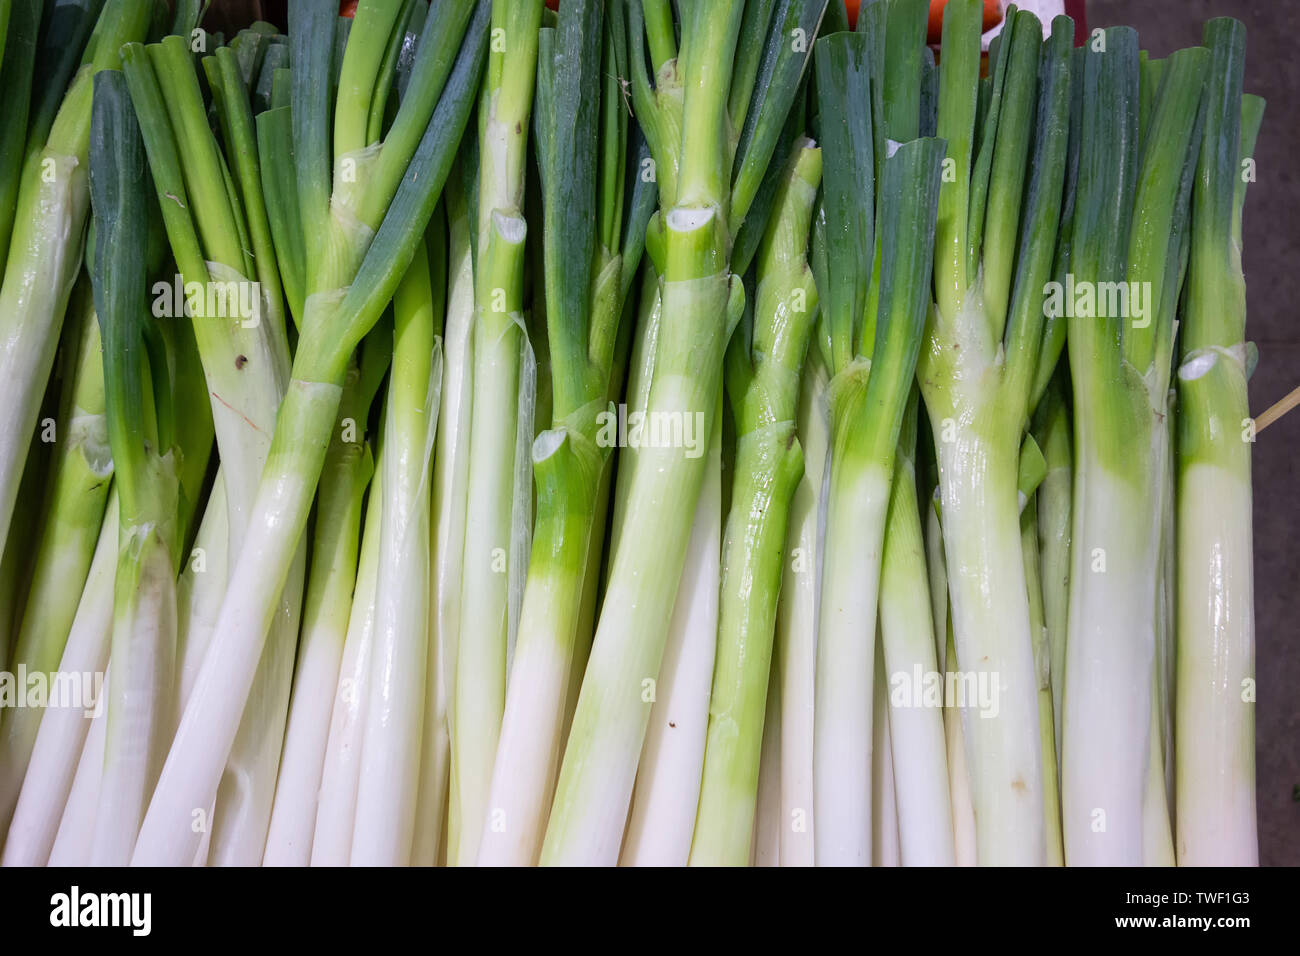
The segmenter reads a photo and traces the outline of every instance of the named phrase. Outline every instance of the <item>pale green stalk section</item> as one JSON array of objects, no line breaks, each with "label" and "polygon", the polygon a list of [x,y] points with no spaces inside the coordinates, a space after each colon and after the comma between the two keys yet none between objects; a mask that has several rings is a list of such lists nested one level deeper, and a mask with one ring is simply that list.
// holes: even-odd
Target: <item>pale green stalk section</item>
[{"label": "pale green stalk section", "polygon": [[1073,476],[1070,421],[1059,386],[1053,384],[1039,413],[1040,425],[1036,437],[1045,459],[1047,470],[1037,492],[1038,546],[1044,617],[1050,658],[1049,668],[1053,710],[1055,761],[1060,766],[1061,752],[1070,572],[1071,508]]},{"label": "pale green stalk section", "polygon": [[[872,807],[872,750],[874,641],[883,541],[892,477],[891,465],[860,462],[858,467],[848,468],[841,444],[844,428],[833,427],[836,448],[831,458],[818,632],[814,769],[817,865],[871,866]],[[830,384],[832,408],[839,404],[833,393],[846,384],[841,371]],[[861,378],[853,384],[865,392]],[[860,692],[864,680],[868,692]]]},{"label": "pale green stalk section", "polygon": [[1165,766],[1165,745],[1163,741],[1164,719],[1160,709],[1160,690],[1158,685],[1151,695],[1152,709],[1149,736],[1149,752],[1148,769],[1143,800],[1143,839],[1142,866],[1175,866],[1175,856],[1169,804],[1167,797]]},{"label": "pale green stalk section", "polygon": [[1162,481],[1162,538],[1156,616],[1155,704],[1158,718],[1157,729],[1159,735],[1167,812],[1172,820],[1175,791],[1174,764],[1175,749],[1174,743],[1175,689],[1177,634],[1176,630],[1177,602],[1176,584],[1178,571],[1176,478],[1178,458],[1172,444],[1177,426],[1176,389],[1171,388],[1169,399],[1170,420],[1166,433],[1165,471]]},{"label": "pale green stalk section", "polygon": [[879,867],[897,867],[901,865],[901,852],[895,771],[895,761],[890,734],[891,711],[880,636],[878,626],[875,644],[876,659],[873,666],[872,775],[872,865]]},{"label": "pale green stalk section", "polygon": [[[681,575],[692,523],[664,518],[681,512],[683,503],[697,501],[705,470],[706,456],[688,459],[684,448],[642,446],[639,452],[608,587],[571,731],[542,854],[542,863],[613,862],[617,858],[641,745],[651,709],[643,697],[644,680],[656,681],[667,632],[667,618]],[[729,286],[725,272],[701,278],[665,281],[656,368],[648,407],[681,420],[701,414],[710,422],[720,383],[722,340],[721,321],[700,345],[704,331],[674,317],[726,316]],[[669,277],[687,264],[674,262],[673,247],[710,244],[716,227],[712,210],[701,213],[681,208],[669,213]],[[623,647],[613,645],[614,637],[600,638],[613,631]],[[653,542],[654,555],[641,552]],[[605,789],[618,796],[604,800]],[[708,263],[707,255],[689,256]]]},{"label": "pale green stalk section", "polygon": [[[104,380],[100,354],[100,334],[87,281],[74,305],[80,325],[70,398],[63,420],[55,424],[60,433],[51,470],[47,515],[39,539],[25,605],[8,671],[49,674],[59,665],[78,607],[68,596],[82,592],[100,534],[113,468],[105,414]],[[7,826],[25,776],[43,714],[42,708],[15,708],[0,710],[0,833]]]},{"label": "pale green stalk section", "polygon": [[730,510],[726,521],[717,644],[703,771],[690,860],[693,865],[748,865],[751,853],[772,648],[791,499],[804,473],[803,452],[796,435],[800,374],[818,308],[817,289],[806,256],[808,234],[821,175],[821,153],[809,139],[797,144],[758,260],[757,295],[750,348],[741,337],[733,343],[729,369],[737,432]]},{"label": "pale green stalk section", "polygon": [[0,653],[5,661],[9,660],[25,608],[34,555],[28,544],[40,531],[41,504],[45,498],[46,471],[51,451],[36,433],[30,443],[15,507],[15,520],[10,529],[10,542],[0,557]]},{"label": "pale green stalk section", "polygon": [[[662,293],[659,274],[648,257],[643,272],[624,400],[629,421],[634,414],[644,415],[647,409],[651,384],[653,380],[662,315]],[[610,519],[610,555],[617,554],[632,490],[632,478],[639,455],[637,447],[620,448]]]},{"label": "pale green stalk section", "polygon": [[[955,857],[957,867],[972,867],[977,865],[976,824],[970,773],[968,765],[961,709],[945,699],[943,713],[946,738]],[[944,674],[945,684],[960,677],[957,671],[957,657],[951,614],[946,619],[946,643]]]},{"label": "pale green stalk section", "polygon": [[509,634],[517,622],[512,590],[524,577],[527,553],[516,552],[518,530],[530,519],[517,491],[519,439],[522,385],[533,388],[523,371],[529,346],[523,323],[524,205],[525,167],[536,67],[542,0],[493,0],[492,21],[493,36],[479,113],[479,176],[473,377],[465,547],[462,563],[461,607],[474,609],[461,619],[457,651],[452,737],[458,832],[453,836],[456,865],[473,865],[487,816],[492,773],[504,707]]},{"label": "pale green stalk section", "polygon": [[1064,866],[1064,855],[1061,828],[1060,791],[1054,727],[1054,711],[1050,677],[1050,661],[1051,649],[1045,615],[1044,589],[1040,575],[1040,556],[1038,542],[1037,496],[1030,490],[1030,497],[1021,515],[1022,547],[1033,639],[1034,657],[1038,680],[1038,700],[1041,756],[1044,788],[1043,807],[1047,860],[1048,866]]},{"label": "pale green stalk section", "polygon": [[781,833],[780,858],[782,866],[810,866],[814,863],[813,797],[814,706],[820,567],[822,545],[823,491],[830,436],[827,390],[830,378],[818,349],[811,349],[802,378],[796,430],[804,450],[804,470],[791,502],[775,639],[782,701],[781,746]]},{"label": "pale green stalk section", "polygon": [[[345,866],[350,863],[365,720],[368,706],[377,605],[376,600],[383,521],[383,482],[371,481],[345,640],[335,686],[310,853],[312,866]],[[382,469],[382,447],[377,457],[376,469]]]},{"label": "pale green stalk section", "polygon": [[1178,370],[1178,498],[1177,661],[1175,730],[1176,848],[1179,865],[1254,865],[1258,863],[1255,787],[1255,664],[1250,440],[1254,432],[1248,409],[1245,336],[1246,300],[1241,258],[1246,159],[1252,157],[1265,103],[1257,97],[1240,95],[1246,31],[1236,20],[1214,20],[1207,24],[1205,42],[1214,52],[1207,97],[1206,128],[1193,198],[1191,251],[1184,312],[1181,364]]},{"label": "pale green stalk section", "polygon": [[93,74],[116,64],[118,46],[144,35],[152,8],[148,0],[111,0],[101,15],[92,39],[96,52],[74,80],[57,113],[46,142],[38,149],[33,147],[24,168],[17,201],[16,225],[0,291],[0,402],[7,411],[0,419],[0,544],[5,543],[39,406],[53,363],[64,313],[81,261],[82,241],[89,204],[87,172]]},{"label": "pale green stalk section", "polygon": [[781,785],[782,781],[780,752],[782,729],[781,683],[778,676],[779,662],[774,653],[769,680],[760,757],[753,843],[750,865],[761,867],[776,867],[780,865],[780,845],[784,827],[782,814]]},{"label": "pale green stalk section", "polygon": [[916,400],[910,402],[911,429],[905,422],[888,512],[880,588],[880,632],[889,705],[888,725],[893,755],[901,864],[905,866],[952,866],[955,858],[942,701],[927,700],[923,687],[941,673],[937,656],[924,541],[921,528],[914,460]]},{"label": "pale green stalk section", "polygon": [[932,613],[932,627],[934,632],[937,659],[941,673],[946,666],[947,654],[947,635],[949,615],[949,602],[946,564],[943,548],[943,538],[938,505],[939,488],[935,486],[934,491],[922,500],[922,510],[925,517],[925,540],[927,571]]}]

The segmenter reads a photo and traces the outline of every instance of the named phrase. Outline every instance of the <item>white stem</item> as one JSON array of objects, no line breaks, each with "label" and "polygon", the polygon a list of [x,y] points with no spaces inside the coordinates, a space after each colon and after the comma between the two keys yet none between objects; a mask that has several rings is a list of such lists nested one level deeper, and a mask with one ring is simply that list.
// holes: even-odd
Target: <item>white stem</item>
[{"label": "white stem", "polygon": [[1179,481],[1178,545],[1179,550],[1176,724],[1176,847],[1179,866],[1224,865],[1254,866],[1258,864],[1254,770],[1255,671],[1251,486],[1248,468],[1244,475],[1218,464],[1200,461],[1182,465]]},{"label": "white stem", "polygon": [[[3,866],[43,866],[48,861],[91,724],[80,707],[48,708],[42,718],[29,763],[21,770],[5,768],[21,777],[22,786],[4,846]],[[60,674],[104,674],[108,665],[113,613],[113,587],[117,557],[118,505],[115,491],[110,493],[104,524],[59,667]],[[104,708],[106,681],[99,686],[95,707]]]},{"label": "white stem", "polygon": [[[321,776],[311,852],[311,865],[316,866],[346,866],[350,862],[361,754],[371,668],[383,508],[382,482],[372,482],[346,639],[337,675],[337,685],[332,694],[332,708]],[[381,451],[377,468],[382,468],[383,456]]]},{"label": "white stem", "polygon": [[782,706],[781,745],[781,835],[780,858],[782,866],[812,866],[814,862],[813,798],[814,710],[818,608],[821,592],[821,557],[823,549],[826,470],[830,436],[827,401],[828,374],[815,349],[811,349],[801,382],[798,434],[804,450],[805,472],[792,498],[775,639],[775,658],[779,664]]},{"label": "white stem", "polygon": [[899,823],[899,812],[896,800],[896,784],[893,749],[891,743],[890,720],[891,714],[888,695],[888,684],[879,638],[876,643],[876,656],[873,695],[873,726],[872,806],[873,810],[872,866],[898,867],[902,865]]},{"label": "white stem", "polygon": [[[351,853],[351,865],[409,865],[416,821],[428,675],[430,543],[430,471],[436,433],[442,370],[441,343],[435,338],[431,355],[420,358],[426,379],[423,400],[416,408],[404,388],[390,388],[384,441],[389,444],[381,477],[385,487],[377,592],[376,623]],[[404,359],[400,345],[394,363]]]},{"label": "white stem", "polygon": [[931,618],[938,672],[942,673],[947,665],[949,602],[946,562],[938,504],[941,489],[935,487],[932,497],[924,498],[921,503],[925,532],[926,567],[932,614]]},{"label": "white stem", "polygon": [[313,565],[283,749],[262,865],[275,866],[304,866],[310,864],[318,801],[331,717],[356,580],[363,498],[373,469],[367,448],[356,446],[342,449],[339,461],[324,476],[312,556]]},{"label": "white stem", "polygon": [[207,860],[211,866],[255,866],[262,862],[273,805],[285,731],[297,646],[306,559],[305,545],[299,547],[259,662],[257,673],[218,792]]},{"label": "white stem", "polygon": [[[108,700],[105,760],[90,864],[98,866],[122,866],[128,864],[167,743],[166,733],[173,721],[176,618],[175,570],[169,553],[170,545],[153,526],[122,527],[115,593],[113,648],[114,680]],[[124,584],[134,592],[124,594]]]},{"label": "white stem", "polygon": [[471,417],[468,491],[466,507],[465,548],[461,570],[461,608],[473,611],[461,616],[456,658],[455,718],[452,728],[458,821],[454,862],[458,865],[474,865],[487,815],[492,775],[504,706],[511,619],[511,583],[520,572],[516,552],[516,458],[522,424],[520,412],[521,352],[528,349],[526,336],[505,335],[496,343],[487,343],[477,334]]},{"label": "white stem", "polygon": [[1105,466],[1084,456],[1076,465],[1072,565],[1063,731],[1062,814],[1066,859],[1070,865],[1141,865],[1143,844],[1143,812],[1150,760],[1149,750],[1152,703],[1156,585],[1160,506],[1141,485],[1147,478],[1133,474],[1112,475]]},{"label": "white stem", "polygon": [[780,847],[783,830],[783,821],[781,795],[782,773],[781,763],[782,713],[781,686],[778,661],[774,656],[769,680],[760,760],[755,819],[755,833],[751,845],[753,849],[753,865],[764,867],[780,866]]},{"label": "white stem", "polygon": [[[342,389],[337,385],[294,381],[280,415],[288,450],[280,460],[271,457],[253,509],[248,534],[236,561],[215,631],[217,638],[206,655],[196,686],[183,715],[137,841],[133,862],[140,865],[184,865],[192,860],[200,838],[189,825],[193,808],[212,804],[254,680],[266,635],[300,543],[297,531],[309,511],[318,476],[313,468],[293,468],[304,452],[296,450],[296,442],[313,442],[317,422],[333,421]],[[286,413],[295,419],[285,423]]]},{"label": "white stem", "polygon": [[820,866],[869,866],[872,859],[872,744],[875,628],[883,539],[892,478],[889,470],[869,465],[852,468],[833,462],[828,506],[817,653],[814,776],[816,864]]},{"label": "white stem", "polygon": [[957,660],[962,684],[982,683],[993,688],[996,714],[970,705],[960,709],[981,865],[1042,865],[1046,862],[1038,689],[1021,542],[1017,483],[1018,435],[1006,440],[1004,424],[996,421],[997,403],[985,397],[967,405],[980,410],[971,424],[959,429],[955,441],[938,441],[943,494],[942,518]]},{"label": "white stem", "polygon": [[[952,811],[954,852],[956,865],[962,867],[977,866],[976,825],[960,708],[944,703],[943,715],[947,752],[950,801]],[[956,652],[950,620],[946,627],[945,679],[956,671]]]},{"label": "white stem", "polygon": [[[84,867],[90,864],[102,779],[107,732],[107,706],[91,721],[76,767],[76,771],[49,855],[48,865],[52,867]],[[100,694],[108,694],[112,685],[108,673]]]},{"label": "white stem", "polygon": [[925,699],[925,681],[940,674],[932,621],[933,609],[927,584],[926,560],[911,472],[900,469],[888,526],[880,598],[881,637],[887,682],[881,692],[890,695],[889,730],[893,756],[902,866],[952,866],[955,861],[950,793],[942,702]]},{"label": "white stem", "polygon": [[[510,683],[489,800],[490,811],[484,827],[477,860],[480,866],[522,866],[536,863],[547,821],[563,740],[561,733],[571,665],[571,644],[566,647],[555,622],[573,620],[572,602],[565,596],[580,593],[582,567],[566,568],[557,562],[548,569],[546,579],[530,578],[512,670],[515,674]],[[558,576],[569,575],[567,582]]]},{"label": "white stem", "polygon": [[228,506],[225,483],[225,467],[218,467],[192,550],[179,576],[177,588],[178,618],[178,718],[189,700],[210,642],[228,581],[230,550]]},{"label": "white stem", "polygon": [[420,789],[411,863],[420,866],[434,866],[442,849],[440,844],[450,799],[451,728],[460,614],[460,568],[464,553],[465,517],[468,482],[469,418],[473,363],[473,274],[468,218],[463,215],[451,218],[449,247],[452,255],[444,336],[444,366],[432,483],[432,559],[430,589],[430,648]]},{"label": "white stem", "polygon": [[706,739],[717,632],[722,517],[720,447],[721,428],[714,427],[706,480],[700,494],[658,680],[654,688],[654,701],[642,751],[626,834],[619,863],[626,866],[683,866],[688,860],[696,817]]}]

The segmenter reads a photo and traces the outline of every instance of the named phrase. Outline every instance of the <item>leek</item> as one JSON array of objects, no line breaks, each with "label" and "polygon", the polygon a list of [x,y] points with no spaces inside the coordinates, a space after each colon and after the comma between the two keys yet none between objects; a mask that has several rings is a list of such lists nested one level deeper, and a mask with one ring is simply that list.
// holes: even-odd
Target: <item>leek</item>
[{"label": "leek", "polygon": [[1128,310],[1073,308],[1068,330],[1076,449],[1063,741],[1062,798],[1066,859],[1073,865],[1137,865],[1142,862],[1144,801],[1147,790],[1155,649],[1165,436],[1176,304],[1182,280],[1182,249],[1208,53],[1198,47],[1177,52],[1166,61],[1139,160],[1137,143],[1139,68],[1136,35],[1118,28],[1105,34],[1106,53],[1089,52],[1084,68],[1082,155],[1071,266],[1076,288],[1095,288],[1099,297],[1108,283],[1128,282]]},{"label": "leek", "polygon": [[[665,421],[698,422],[701,438],[713,429],[727,339],[742,310],[743,287],[730,271],[731,240],[746,217],[794,97],[808,52],[784,41],[789,28],[814,33],[825,2],[791,2],[749,11],[737,0],[684,7],[680,52],[673,58],[672,25],[664,5],[650,2],[631,6],[632,97],[654,158],[661,210],[647,243],[662,278],[662,315],[646,412]],[[690,457],[682,447],[647,447],[639,449],[601,613],[570,732],[542,852],[543,864],[616,862],[653,695],[667,632],[667,617],[683,567],[694,511],[707,468],[706,456]],[[651,88],[641,43],[642,31],[651,42],[659,88]],[[773,54],[759,71],[759,49],[769,42]],[[733,143],[730,129],[742,131]]]},{"label": "leek", "polygon": [[378,67],[374,37],[386,38],[394,16],[376,4],[362,3],[357,16],[370,40],[348,45],[335,120],[335,158],[341,162],[335,204],[330,203],[330,155],[327,139],[331,39],[325,31],[333,15],[324,0],[301,0],[291,6],[291,33],[295,47],[293,122],[300,206],[307,243],[308,291],[293,371],[249,520],[246,541],[235,562],[210,651],[182,719],[138,840],[134,861],[188,863],[199,840],[189,824],[192,808],[211,803],[235,738],[274,609],[294,563],[340,401],[342,379],[351,353],[379,316],[409,263],[443,184],[476,87],[487,27],[484,7],[465,2],[441,4],[428,21],[406,97],[366,177],[350,174],[355,151],[365,147],[364,121],[369,111],[368,91]]},{"label": "leek", "polygon": [[1218,18],[1205,25],[1205,42],[1211,53],[1205,125],[1192,200],[1190,247],[1178,376],[1178,496],[1177,663],[1175,730],[1176,852],[1179,865],[1253,865],[1258,862],[1254,780],[1254,635],[1249,418],[1246,387],[1245,292],[1241,261],[1241,222],[1246,180],[1243,160],[1251,158],[1264,104],[1258,97],[1241,95],[1245,37],[1239,21]]},{"label": "leek", "polygon": [[[1050,273],[1061,206],[1068,136],[1070,20],[1057,17],[1046,45],[1036,16],[1011,9],[996,58],[991,61],[992,85],[977,157],[975,140],[979,59],[980,4],[974,0],[955,0],[945,7],[937,131],[947,142],[952,177],[942,185],[933,272],[936,297],[918,370],[938,457],[947,574],[957,660],[946,660],[946,670],[997,676],[1000,694],[997,717],[982,717],[966,707],[961,719],[980,863],[1040,865],[1046,861],[1038,688],[1021,543],[1017,479],[1019,452],[1043,331],[1043,291]],[[949,763],[954,785],[964,785],[958,770]],[[955,821],[965,817],[959,802],[953,801]]]},{"label": "leek", "polygon": [[691,864],[747,865],[750,858],[773,637],[790,502],[803,470],[803,453],[795,433],[800,373],[817,312],[817,291],[805,254],[821,169],[822,155],[810,140],[797,144],[757,260],[757,296],[751,330],[743,327],[733,338],[728,366],[730,395],[737,424],[735,475],[724,538],[718,641],[699,803],[691,849]]},{"label": "leek", "polygon": [[[492,818],[486,819],[478,853],[479,864],[532,864],[539,853],[558,765],[574,658],[592,639],[580,630],[585,587],[600,539],[592,540],[610,452],[605,436],[610,384],[615,374],[618,324],[640,257],[652,186],[643,182],[635,166],[629,173],[626,111],[617,79],[627,69],[622,5],[565,0],[556,26],[541,31],[536,106],[537,151],[542,182],[548,350],[552,371],[552,422],[533,444],[532,461],[537,483],[537,516],[489,801]],[[573,121],[565,121],[574,101],[581,105]]]}]

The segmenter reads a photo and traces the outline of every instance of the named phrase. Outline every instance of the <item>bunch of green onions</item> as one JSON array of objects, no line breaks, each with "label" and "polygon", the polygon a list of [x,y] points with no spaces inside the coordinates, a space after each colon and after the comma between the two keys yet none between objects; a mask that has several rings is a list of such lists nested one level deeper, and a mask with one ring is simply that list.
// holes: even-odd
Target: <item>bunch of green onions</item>
[{"label": "bunch of green onions", "polygon": [[1255,863],[1250,427],[1241,214],[1264,103],[1242,92],[1245,30],[1233,19],[1207,23],[1204,44],[1155,60],[1126,27],[1100,31],[1073,49],[1074,23],[1009,8],[982,70],[980,0],[949,0],[938,51],[926,46],[926,0],[875,0],[850,24],[843,0],[364,0],[344,17],[333,0],[290,0],[287,33],[258,22],[230,37],[203,30],[204,3],[96,0],[53,14],[54,2],[0,1],[0,377],[9,400],[0,438],[0,838],[4,865],[1141,865]]}]

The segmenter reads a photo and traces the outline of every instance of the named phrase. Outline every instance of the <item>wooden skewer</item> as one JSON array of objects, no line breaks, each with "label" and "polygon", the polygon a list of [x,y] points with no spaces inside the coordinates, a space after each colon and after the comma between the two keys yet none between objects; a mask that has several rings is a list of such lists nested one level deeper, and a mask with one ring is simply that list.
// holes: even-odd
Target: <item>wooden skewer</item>
[{"label": "wooden skewer", "polygon": [[1300,387],[1297,387],[1255,419],[1255,434],[1261,432],[1268,426],[1296,407],[1300,405]]}]

